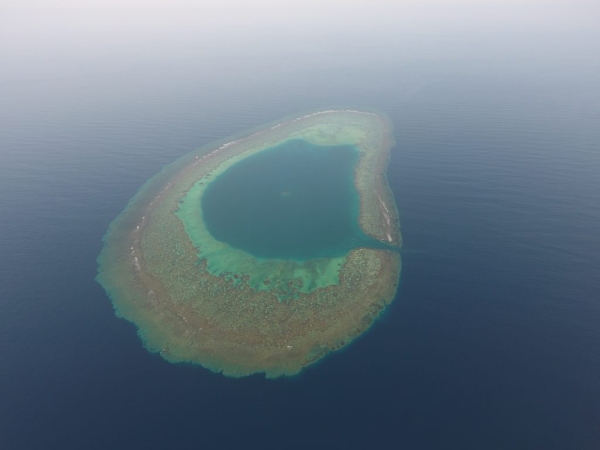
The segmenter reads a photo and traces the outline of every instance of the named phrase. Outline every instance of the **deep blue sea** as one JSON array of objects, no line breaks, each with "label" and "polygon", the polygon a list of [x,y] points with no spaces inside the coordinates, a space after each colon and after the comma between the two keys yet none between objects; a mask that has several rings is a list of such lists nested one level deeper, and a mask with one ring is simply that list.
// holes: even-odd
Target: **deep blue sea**
[{"label": "deep blue sea", "polygon": [[[456,36],[432,36],[409,42],[388,36],[383,39],[285,45],[276,41],[249,49],[228,46],[207,51],[196,41],[158,46],[156,51],[134,47],[104,50],[69,47],[41,63],[1,72],[0,79],[0,449],[405,449],[409,450],[600,449],[600,57],[598,37],[561,33],[549,35],[487,36],[488,40]],[[400,212],[403,240],[401,282],[397,297],[385,316],[364,337],[293,379],[266,380],[261,376],[230,380],[198,367],[170,364],[144,350],[133,325],[115,317],[110,300],[94,279],[103,233],[143,183],[178,156],[234,133],[304,111],[347,106],[379,109],[392,119],[396,141],[387,175]]]}]

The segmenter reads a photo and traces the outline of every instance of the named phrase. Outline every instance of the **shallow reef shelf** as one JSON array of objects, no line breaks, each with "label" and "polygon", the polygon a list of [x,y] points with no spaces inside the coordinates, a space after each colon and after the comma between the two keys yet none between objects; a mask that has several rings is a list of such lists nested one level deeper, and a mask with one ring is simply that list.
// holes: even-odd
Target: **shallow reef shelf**
[{"label": "shallow reef shelf", "polygon": [[[395,296],[401,265],[399,250],[401,243],[398,214],[386,177],[390,150],[394,143],[389,121],[381,114],[348,110],[318,111],[285,120],[191,153],[171,164],[144,185],[110,226],[99,259],[98,280],[111,298],[117,315],[134,323],[147,349],[159,353],[167,361],[194,363],[234,378],[262,372],[269,378],[296,374],[332,351],[341,348],[369,328]],[[351,146],[358,152],[353,174],[354,189],[358,197],[358,210],[355,215],[356,227],[365,239],[359,239],[344,252],[307,259],[261,257],[214,238],[201,211],[202,199],[211,183],[241,161],[293,141],[322,147]]]}]

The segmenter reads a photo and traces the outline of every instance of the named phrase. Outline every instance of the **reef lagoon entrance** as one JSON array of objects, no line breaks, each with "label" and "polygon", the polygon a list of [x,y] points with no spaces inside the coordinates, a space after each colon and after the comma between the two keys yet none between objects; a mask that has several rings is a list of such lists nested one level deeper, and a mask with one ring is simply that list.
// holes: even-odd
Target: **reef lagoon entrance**
[{"label": "reef lagoon entrance", "polygon": [[100,257],[98,279],[111,298],[117,315],[134,323],[146,347],[171,362],[190,362],[233,377],[262,373],[271,378],[294,374],[333,351],[342,347],[369,328],[394,297],[399,281],[401,240],[397,210],[385,176],[392,140],[390,122],[378,114],[348,110],[319,112],[278,122],[192,153],[171,164],[145,184],[108,229]]}]

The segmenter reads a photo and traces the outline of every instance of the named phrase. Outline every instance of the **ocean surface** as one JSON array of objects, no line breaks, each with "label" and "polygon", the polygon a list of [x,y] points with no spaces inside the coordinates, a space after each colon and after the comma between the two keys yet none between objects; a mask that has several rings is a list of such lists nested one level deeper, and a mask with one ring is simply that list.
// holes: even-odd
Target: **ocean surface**
[{"label": "ocean surface", "polygon": [[[0,79],[0,449],[163,449],[186,448],[301,449],[600,449],[600,43],[593,35],[557,34],[481,38],[440,36],[411,41],[360,37],[353,46],[344,40],[287,44],[276,41],[252,48],[216,45],[204,53],[197,41],[146,48],[93,49],[93,54],[75,46],[57,50],[41,63],[7,68]],[[260,376],[231,380],[195,366],[170,364],[144,349],[133,325],[116,317],[104,290],[95,282],[96,262],[107,227],[144,182],[171,161],[202,145],[291,114],[347,106],[379,109],[392,119],[396,141],[387,175],[398,205],[403,238],[401,283],[395,301],[383,318],[355,343],[292,379],[266,380]]]}]

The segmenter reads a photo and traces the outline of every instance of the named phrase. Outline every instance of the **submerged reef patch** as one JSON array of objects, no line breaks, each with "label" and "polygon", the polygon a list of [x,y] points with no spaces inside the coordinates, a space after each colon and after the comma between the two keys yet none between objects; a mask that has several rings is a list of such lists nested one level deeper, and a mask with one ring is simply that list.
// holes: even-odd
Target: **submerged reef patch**
[{"label": "submerged reef patch", "polygon": [[398,215],[385,175],[393,140],[390,123],[381,115],[361,111],[338,110],[318,112],[283,121],[199,150],[177,160],[147,182],[113,222],[105,236],[97,278],[111,298],[117,315],[134,323],[146,347],[171,362],[190,362],[234,378],[260,372],[271,378],[295,374],[332,351],[341,348],[370,327],[396,294],[401,264],[398,250],[401,244]]}]

